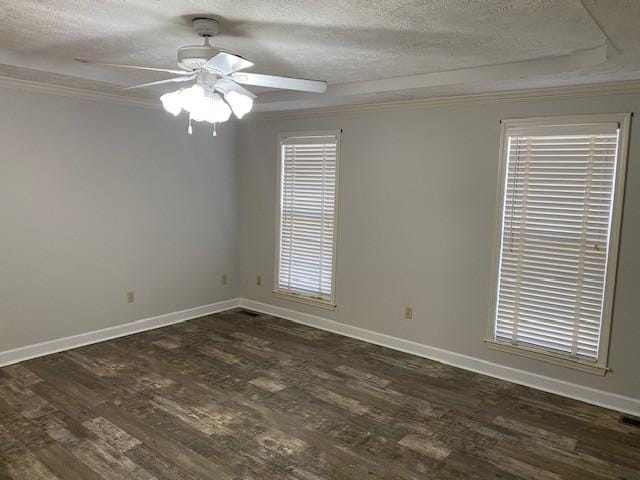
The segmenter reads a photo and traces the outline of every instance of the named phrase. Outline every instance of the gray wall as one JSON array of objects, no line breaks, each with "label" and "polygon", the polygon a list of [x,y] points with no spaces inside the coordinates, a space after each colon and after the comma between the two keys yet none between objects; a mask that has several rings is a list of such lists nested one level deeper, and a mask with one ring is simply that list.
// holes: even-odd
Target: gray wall
[{"label": "gray wall", "polygon": [[[161,111],[53,96],[27,93],[0,89],[0,136],[2,149],[0,167],[0,351],[93,330],[235,297],[237,293],[235,134],[233,125],[224,124],[214,140],[208,129],[196,127],[193,137],[186,136],[184,118],[178,120]],[[126,304],[126,291],[135,290],[135,303]],[[230,275],[230,284],[223,288],[220,280],[221,273]]]},{"label": "gray wall", "polygon": [[[264,119],[244,122],[239,133],[232,124],[223,125],[216,139],[198,125],[192,138],[184,134],[184,123],[159,111],[0,89],[0,228],[0,351],[116,325],[152,316],[241,296],[313,314],[482,359],[640,399],[639,352],[640,218],[640,130],[632,128],[632,133],[611,349],[611,374],[599,377],[487,349],[483,342],[493,281],[490,274],[493,254],[500,118],[559,114],[639,111],[640,95],[541,100],[527,102],[455,105],[284,120]],[[337,309],[332,312],[276,298],[271,294],[275,235],[276,139],[278,131],[327,129],[342,128],[341,189],[337,276]],[[404,305],[414,306],[415,319],[410,322],[401,318]],[[126,290],[136,291],[136,303],[126,304]],[[221,286],[220,274],[230,275],[230,285]],[[263,286],[255,285],[255,275],[263,275]]]},{"label": "gray wall", "polygon": [[[640,399],[640,318],[640,255],[637,250],[640,243],[640,128],[632,132],[610,359],[612,370],[605,378],[487,349],[483,341],[494,283],[491,273],[494,248],[499,136],[499,122],[501,118],[640,110],[640,95],[527,101],[514,103],[468,104],[426,107],[396,111],[343,114],[286,120],[257,120],[243,124],[240,175],[240,293],[244,297],[329,318],[334,320],[524,370]],[[332,312],[273,297],[277,151],[276,138],[279,131],[331,129],[343,128],[337,257],[336,310]],[[404,305],[414,306],[414,318],[411,322],[402,318]],[[255,274],[263,274],[263,286],[255,285]]]}]

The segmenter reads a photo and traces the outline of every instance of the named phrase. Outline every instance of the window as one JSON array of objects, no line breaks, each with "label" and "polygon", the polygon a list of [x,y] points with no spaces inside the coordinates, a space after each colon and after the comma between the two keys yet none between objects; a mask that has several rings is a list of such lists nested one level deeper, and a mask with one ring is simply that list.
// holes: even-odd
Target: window
[{"label": "window", "polygon": [[627,137],[630,115],[618,114],[502,121],[500,209],[495,301],[487,342],[490,347],[517,353],[603,375],[606,370],[625,170]]},{"label": "window", "polygon": [[335,275],[338,166],[340,131],[285,134],[279,136],[279,178],[277,264],[275,283],[275,293],[299,301],[329,308],[334,308]]}]

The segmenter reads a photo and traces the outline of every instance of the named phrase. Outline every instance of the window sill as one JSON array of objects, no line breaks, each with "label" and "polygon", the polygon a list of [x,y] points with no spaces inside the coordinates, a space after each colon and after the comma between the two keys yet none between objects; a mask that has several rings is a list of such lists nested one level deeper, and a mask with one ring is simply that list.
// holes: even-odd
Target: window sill
[{"label": "window sill", "polygon": [[328,310],[335,310],[336,306],[333,302],[312,297],[306,296],[299,294],[278,291],[274,289],[273,293],[276,297],[309,305]]},{"label": "window sill", "polygon": [[487,339],[484,341],[490,349],[514,354],[569,368],[597,375],[604,376],[609,369],[602,365],[587,360],[575,359],[567,357],[561,354],[557,354],[549,351],[540,350],[533,347],[518,345],[519,346],[493,340]]}]

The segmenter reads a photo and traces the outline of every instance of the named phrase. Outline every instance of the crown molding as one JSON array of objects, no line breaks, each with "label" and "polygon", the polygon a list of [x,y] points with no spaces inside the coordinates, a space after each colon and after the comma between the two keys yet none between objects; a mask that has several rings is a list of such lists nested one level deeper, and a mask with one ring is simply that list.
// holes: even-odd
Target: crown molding
[{"label": "crown molding", "polygon": [[468,103],[473,104],[496,103],[566,98],[574,98],[609,95],[640,94],[640,80],[616,82],[575,86],[556,87],[475,94],[433,97],[387,102],[312,108],[280,111],[266,111],[253,113],[247,120],[253,121],[294,119],[342,114],[350,114],[410,109],[437,106],[455,105]]},{"label": "crown molding", "polygon": [[84,99],[122,105],[127,105],[145,108],[155,109],[159,109],[159,103],[155,101],[101,92],[73,87],[49,84],[0,76],[0,88],[5,88],[18,90],[33,93],[45,94]]},{"label": "crown molding", "polygon": [[[245,121],[277,120],[369,112],[388,111],[470,103],[481,104],[565,98],[573,98],[608,95],[640,94],[640,80],[575,86],[557,87],[487,93],[432,97],[398,101],[326,107],[318,107],[289,110],[255,112],[245,117]],[[78,88],[31,81],[0,76],[0,88],[14,89],[28,92],[61,96],[152,109],[161,109],[160,104],[154,100],[142,99]]]}]

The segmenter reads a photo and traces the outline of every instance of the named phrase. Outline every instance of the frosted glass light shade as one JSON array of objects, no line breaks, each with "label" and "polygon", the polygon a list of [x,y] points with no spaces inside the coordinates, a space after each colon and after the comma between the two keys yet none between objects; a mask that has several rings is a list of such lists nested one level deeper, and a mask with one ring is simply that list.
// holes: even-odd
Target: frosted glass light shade
[{"label": "frosted glass light shade", "polygon": [[230,91],[225,94],[225,99],[231,107],[236,117],[240,119],[247,113],[251,111],[253,104],[253,99],[245,95],[243,95],[235,91]]},{"label": "frosted glass light shade", "polygon": [[165,110],[175,116],[179,115],[182,110],[182,93],[183,89],[168,93],[161,96],[160,99]]}]

